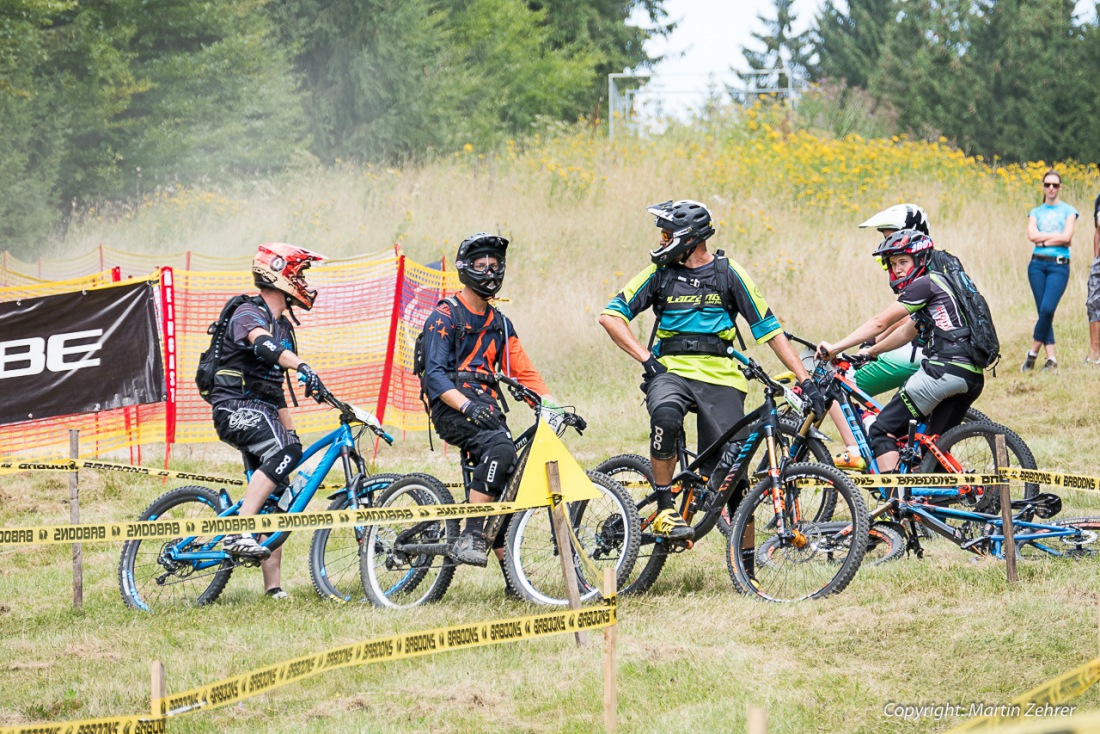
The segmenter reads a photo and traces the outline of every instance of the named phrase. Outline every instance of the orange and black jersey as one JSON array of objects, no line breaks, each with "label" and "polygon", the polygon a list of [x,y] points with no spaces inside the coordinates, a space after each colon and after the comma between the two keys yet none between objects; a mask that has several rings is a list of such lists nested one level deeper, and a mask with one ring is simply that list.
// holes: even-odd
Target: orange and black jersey
[{"label": "orange and black jersey", "polygon": [[464,309],[465,330],[463,335],[455,335],[455,321],[449,301],[442,301],[429,316],[425,323],[424,353],[425,357],[424,389],[429,399],[434,401],[449,389],[456,388],[470,396],[480,389],[496,397],[495,391],[474,376],[483,376],[488,380],[498,371],[504,372],[541,395],[548,394],[548,389],[526,354],[510,320],[497,309],[487,308],[484,313],[477,313],[458,295],[458,308]]}]

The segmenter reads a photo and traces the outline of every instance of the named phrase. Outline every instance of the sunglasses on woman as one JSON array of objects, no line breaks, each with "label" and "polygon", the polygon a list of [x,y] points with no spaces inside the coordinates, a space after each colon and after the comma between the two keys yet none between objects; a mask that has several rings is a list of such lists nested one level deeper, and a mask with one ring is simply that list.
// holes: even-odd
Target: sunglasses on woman
[{"label": "sunglasses on woman", "polygon": [[1055,182],[1044,182],[1042,187],[1051,187],[1056,189],[1061,187],[1061,183]]}]

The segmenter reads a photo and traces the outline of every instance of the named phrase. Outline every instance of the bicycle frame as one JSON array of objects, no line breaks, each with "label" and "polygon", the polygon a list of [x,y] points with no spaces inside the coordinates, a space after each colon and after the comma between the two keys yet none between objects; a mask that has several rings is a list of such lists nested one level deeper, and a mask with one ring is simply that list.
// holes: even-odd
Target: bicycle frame
[{"label": "bicycle frame", "polygon": [[[829,381],[821,387],[836,399],[847,424],[854,436],[862,458],[867,462],[868,474],[882,474],[870,445],[863,421],[867,411],[878,415],[884,406],[857,385],[846,373],[853,363],[850,357],[841,355],[836,358],[838,370],[829,376]],[[954,473],[963,473],[963,468],[954,458],[940,450],[934,441],[939,436],[930,436],[925,433],[928,424],[911,422],[911,429],[905,446],[901,449],[902,455],[895,473],[910,473],[916,458],[915,450],[918,445],[935,456],[941,465]],[[913,496],[946,497],[958,497],[970,491],[968,487],[930,488],[912,488]],[[795,342],[811,348],[817,348],[810,342],[788,333],[786,337]],[[823,373],[824,365],[820,363],[814,374],[815,382]],[[814,426],[819,426],[826,416],[820,416]]]},{"label": "bicycle frame", "polygon": [[[925,504],[920,501],[892,499],[889,504],[890,512],[899,520],[912,519],[962,548],[978,555],[986,555],[977,543],[968,544],[960,529],[945,523],[942,518],[974,522],[990,528],[990,532],[979,537],[988,539],[990,552],[994,557],[1004,558],[1004,537],[1002,516]],[[1014,530],[1020,528],[1037,532],[1014,532],[1014,543],[1018,546],[1023,543],[1031,542],[1033,546],[1053,556],[1060,556],[1064,554],[1033,541],[1044,539],[1066,538],[1078,535],[1080,531],[1074,527],[1044,524],[1021,519],[1027,513],[1026,509],[1013,516],[1012,525]],[[919,539],[915,542],[919,548]]]},{"label": "bicycle frame", "polygon": [[[365,462],[356,454],[357,472],[352,469],[352,453],[355,447],[356,434],[345,421],[340,426],[306,449],[297,467],[301,466],[320,451],[328,447],[307,483],[288,509],[287,514],[303,512],[338,459],[342,461],[347,482],[345,488],[354,510],[358,501],[357,488],[366,474]],[[231,558],[224,550],[212,550],[225,536],[220,535],[212,538],[202,546],[203,550],[187,551],[176,550],[195,541],[197,536],[186,537],[167,547],[163,553],[172,561],[193,564],[198,571],[218,565]],[[222,505],[217,517],[232,517],[238,515],[243,499],[230,504],[228,493],[223,489],[219,492]],[[289,536],[290,531],[280,531],[268,535],[260,544],[273,550],[279,548]],[[265,502],[259,514],[270,514],[279,496],[273,493]],[[246,472],[250,479],[253,472]]]}]

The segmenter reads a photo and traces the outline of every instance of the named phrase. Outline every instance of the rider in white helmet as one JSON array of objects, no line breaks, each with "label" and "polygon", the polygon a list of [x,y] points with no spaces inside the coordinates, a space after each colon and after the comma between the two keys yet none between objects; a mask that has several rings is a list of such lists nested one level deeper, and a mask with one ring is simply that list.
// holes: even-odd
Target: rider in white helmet
[{"label": "rider in white helmet", "polygon": [[[897,390],[919,369],[924,355],[921,344],[916,341],[880,355],[873,361],[857,369],[854,374],[855,381],[858,387],[869,394],[874,395]],[[884,240],[899,230],[916,230],[926,235],[930,234],[928,217],[923,208],[914,204],[899,204],[882,210],[859,225],[860,228],[875,228],[882,234]],[[840,468],[865,469],[865,462],[861,456],[853,434],[845,420],[839,406],[835,404],[830,408],[830,415],[847,449],[834,457],[834,463]],[[898,322],[883,334],[871,341],[868,345],[884,339],[903,323]]]}]

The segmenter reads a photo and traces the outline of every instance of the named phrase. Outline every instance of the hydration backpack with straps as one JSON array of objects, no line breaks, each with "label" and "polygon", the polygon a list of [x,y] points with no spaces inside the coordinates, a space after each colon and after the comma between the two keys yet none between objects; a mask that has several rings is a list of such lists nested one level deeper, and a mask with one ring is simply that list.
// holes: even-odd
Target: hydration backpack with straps
[{"label": "hydration backpack with straps", "polygon": [[935,250],[929,255],[928,272],[943,276],[955,298],[962,316],[966,323],[965,328],[945,331],[931,324],[931,352],[947,357],[962,355],[982,369],[992,369],[1000,358],[998,337],[988,304],[964,269],[960,260],[955,256],[943,250]]},{"label": "hydration backpack with straps", "polygon": [[216,374],[222,361],[225,334],[228,328],[229,322],[233,314],[240,305],[251,300],[248,295],[237,295],[229,300],[224,306],[217,320],[208,326],[207,333],[211,335],[210,347],[201,354],[195,377],[195,383],[202,398],[207,402],[211,403],[211,392],[215,386]]},{"label": "hydration backpack with straps", "polygon": [[[224,356],[225,336],[230,322],[236,310],[245,303],[253,302],[262,307],[269,317],[269,330],[274,330],[274,325],[270,320],[270,312],[262,300],[256,297],[241,294],[233,297],[226,302],[217,320],[209,325],[207,333],[211,335],[211,341],[208,349],[201,354],[195,377],[195,383],[202,398],[207,402],[211,403],[211,394],[217,383],[221,371],[223,380],[228,379],[254,390],[261,396],[267,398],[274,398],[274,388],[266,389],[270,383],[254,381],[242,365],[226,365]],[[290,392],[293,403],[297,407],[297,400],[291,387]],[[295,340],[294,332],[290,331],[291,341]],[[289,384],[290,378],[287,372],[286,377]],[[296,342],[293,347],[296,352]]]},{"label": "hydration backpack with straps", "polygon": [[[673,284],[677,280],[687,280],[666,266],[657,268],[654,275],[657,279],[654,303],[651,308],[654,314],[654,323],[646,350],[652,351],[656,336]],[[743,351],[747,348],[736,323],[735,313],[731,308],[730,296],[731,290],[729,261],[722,250],[715,251],[714,268],[717,289],[723,310],[730,316],[740,349]],[[723,356],[730,356],[725,350],[727,344],[716,335],[710,334],[680,334],[662,340],[662,347],[672,344],[677,344],[696,353]]]}]

